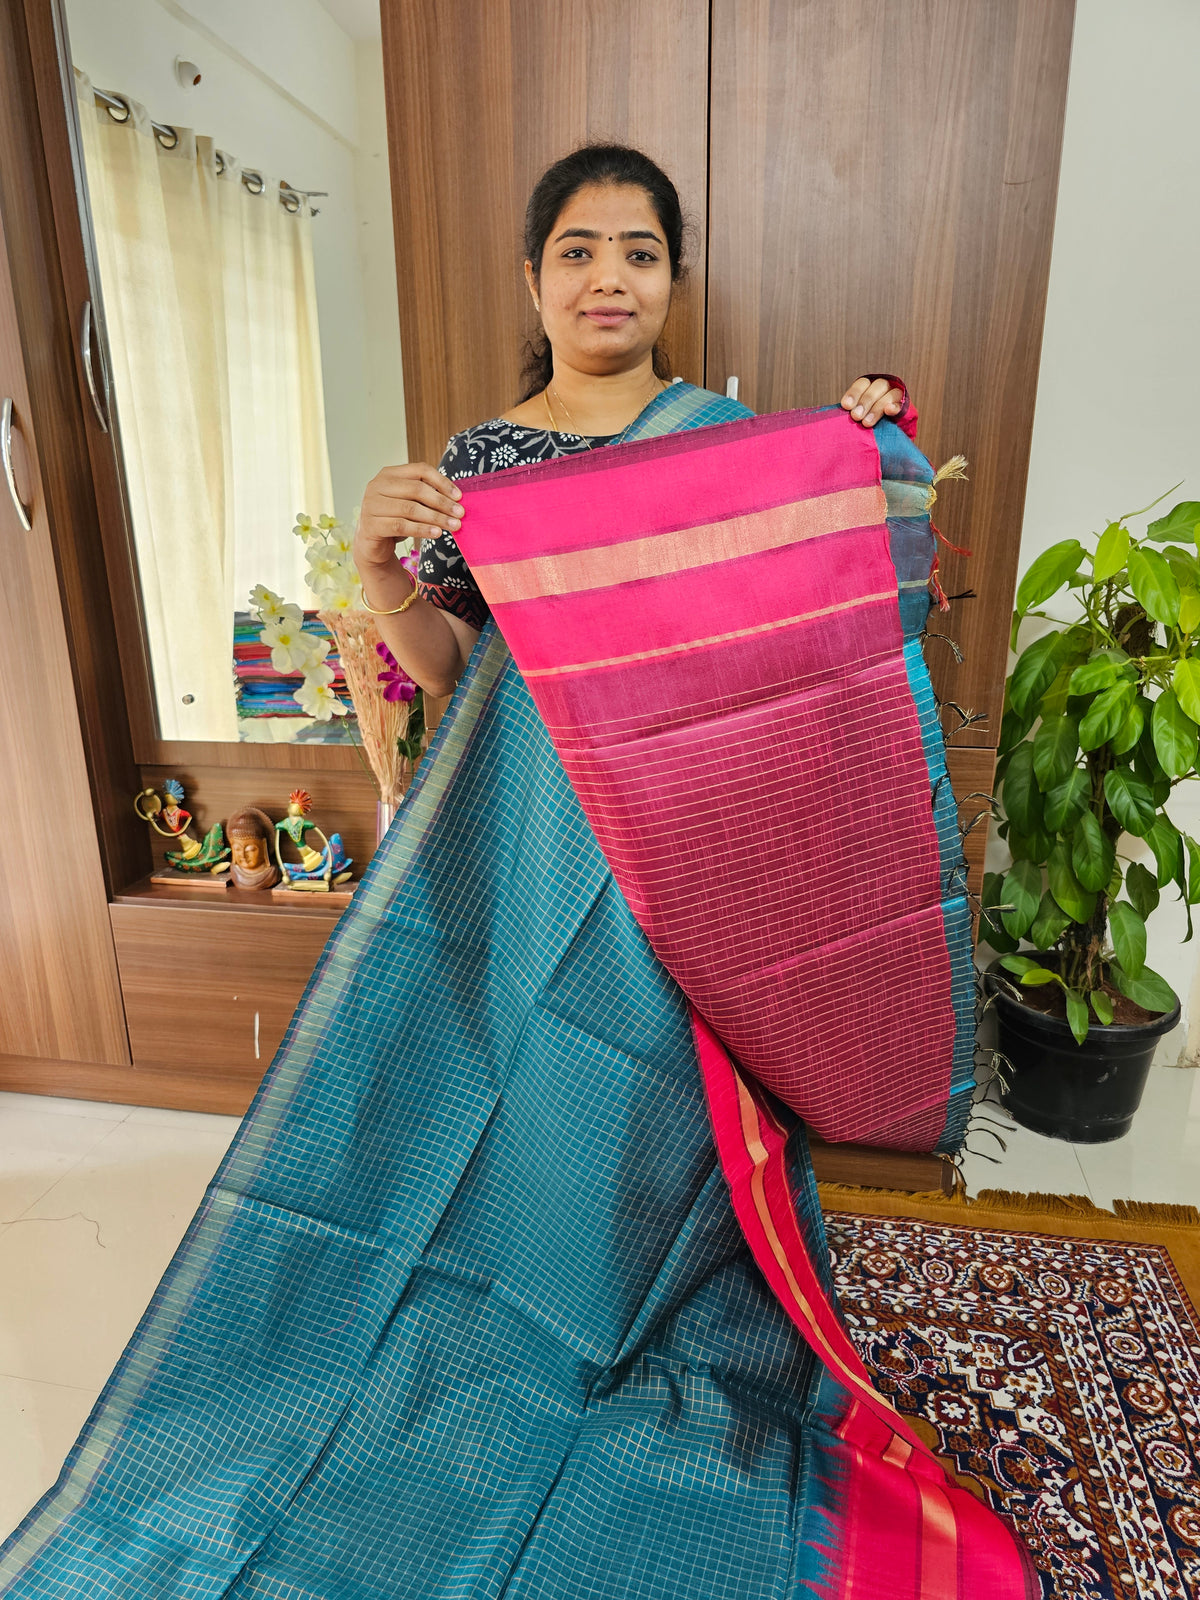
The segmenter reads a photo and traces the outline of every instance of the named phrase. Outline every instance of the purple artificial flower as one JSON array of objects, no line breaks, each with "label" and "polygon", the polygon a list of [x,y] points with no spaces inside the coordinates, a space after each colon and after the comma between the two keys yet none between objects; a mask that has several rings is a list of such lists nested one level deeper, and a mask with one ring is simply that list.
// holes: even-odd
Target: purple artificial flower
[{"label": "purple artificial flower", "polygon": [[385,643],[381,641],[376,646],[376,651],[385,664],[385,670],[377,675],[385,700],[389,702],[402,701],[411,702],[415,696],[416,685],[401,668]]}]

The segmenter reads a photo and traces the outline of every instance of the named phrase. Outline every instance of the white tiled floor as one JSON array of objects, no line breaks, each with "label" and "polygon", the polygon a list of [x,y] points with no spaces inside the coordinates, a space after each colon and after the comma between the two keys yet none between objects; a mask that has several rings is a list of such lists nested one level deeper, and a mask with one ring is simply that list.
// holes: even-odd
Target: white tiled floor
[{"label": "white tiled floor", "polygon": [[154,1289],[239,1123],[235,1118],[0,1093],[0,1535],[10,1530],[54,1477]]},{"label": "white tiled floor", "polygon": [[[1200,1069],[1154,1066],[1130,1135],[1103,1145],[1078,1145],[1050,1139],[1014,1125],[1007,1112],[990,1100],[977,1108],[962,1166],[970,1194],[984,1188],[1087,1196],[1098,1206],[1109,1208],[1115,1198],[1200,1206]],[[984,1130],[990,1126],[1008,1148]]]},{"label": "white tiled floor", "polygon": [[[0,1535],[8,1531],[52,1480],[165,1268],[238,1124],[233,1118],[0,1093]],[[1131,1136],[1110,1146],[1072,1146],[1015,1128],[1000,1108],[985,1109],[1008,1146],[1003,1152],[977,1117],[963,1169],[971,1192],[986,1187],[1087,1195],[1104,1207],[1116,1197],[1200,1205],[1200,1071],[1156,1066]]]}]

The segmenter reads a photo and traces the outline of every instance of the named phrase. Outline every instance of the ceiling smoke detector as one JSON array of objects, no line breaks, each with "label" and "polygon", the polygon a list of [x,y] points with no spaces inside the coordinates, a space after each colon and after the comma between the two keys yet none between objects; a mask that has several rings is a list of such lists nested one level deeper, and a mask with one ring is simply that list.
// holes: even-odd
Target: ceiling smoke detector
[{"label": "ceiling smoke detector", "polygon": [[193,88],[199,85],[202,75],[201,70],[195,62],[176,56],[174,63],[174,73],[179,84],[186,88]]}]

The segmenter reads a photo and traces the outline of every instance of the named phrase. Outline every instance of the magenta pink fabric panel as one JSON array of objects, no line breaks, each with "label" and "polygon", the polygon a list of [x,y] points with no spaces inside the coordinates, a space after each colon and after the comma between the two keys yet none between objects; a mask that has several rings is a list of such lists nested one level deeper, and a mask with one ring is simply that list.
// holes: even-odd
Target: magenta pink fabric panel
[{"label": "magenta pink fabric panel", "polygon": [[945,1117],[955,1027],[928,772],[905,666],[877,448],[842,412],[788,413],[655,439],[463,484],[465,514],[458,541],[528,684],[616,879],[657,954],[737,1061],[827,1138],[930,1148]]}]

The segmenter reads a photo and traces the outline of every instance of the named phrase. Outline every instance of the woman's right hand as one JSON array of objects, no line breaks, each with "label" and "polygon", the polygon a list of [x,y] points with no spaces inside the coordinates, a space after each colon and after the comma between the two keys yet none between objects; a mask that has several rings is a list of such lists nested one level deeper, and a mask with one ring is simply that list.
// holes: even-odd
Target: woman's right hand
[{"label": "woman's right hand", "polygon": [[363,495],[354,544],[354,559],[360,575],[389,568],[395,560],[395,546],[398,539],[427,539],[446,529],[454,534],[461,524],[461,490],[433,466],[418,462],[383,468],[369,483]]}]

